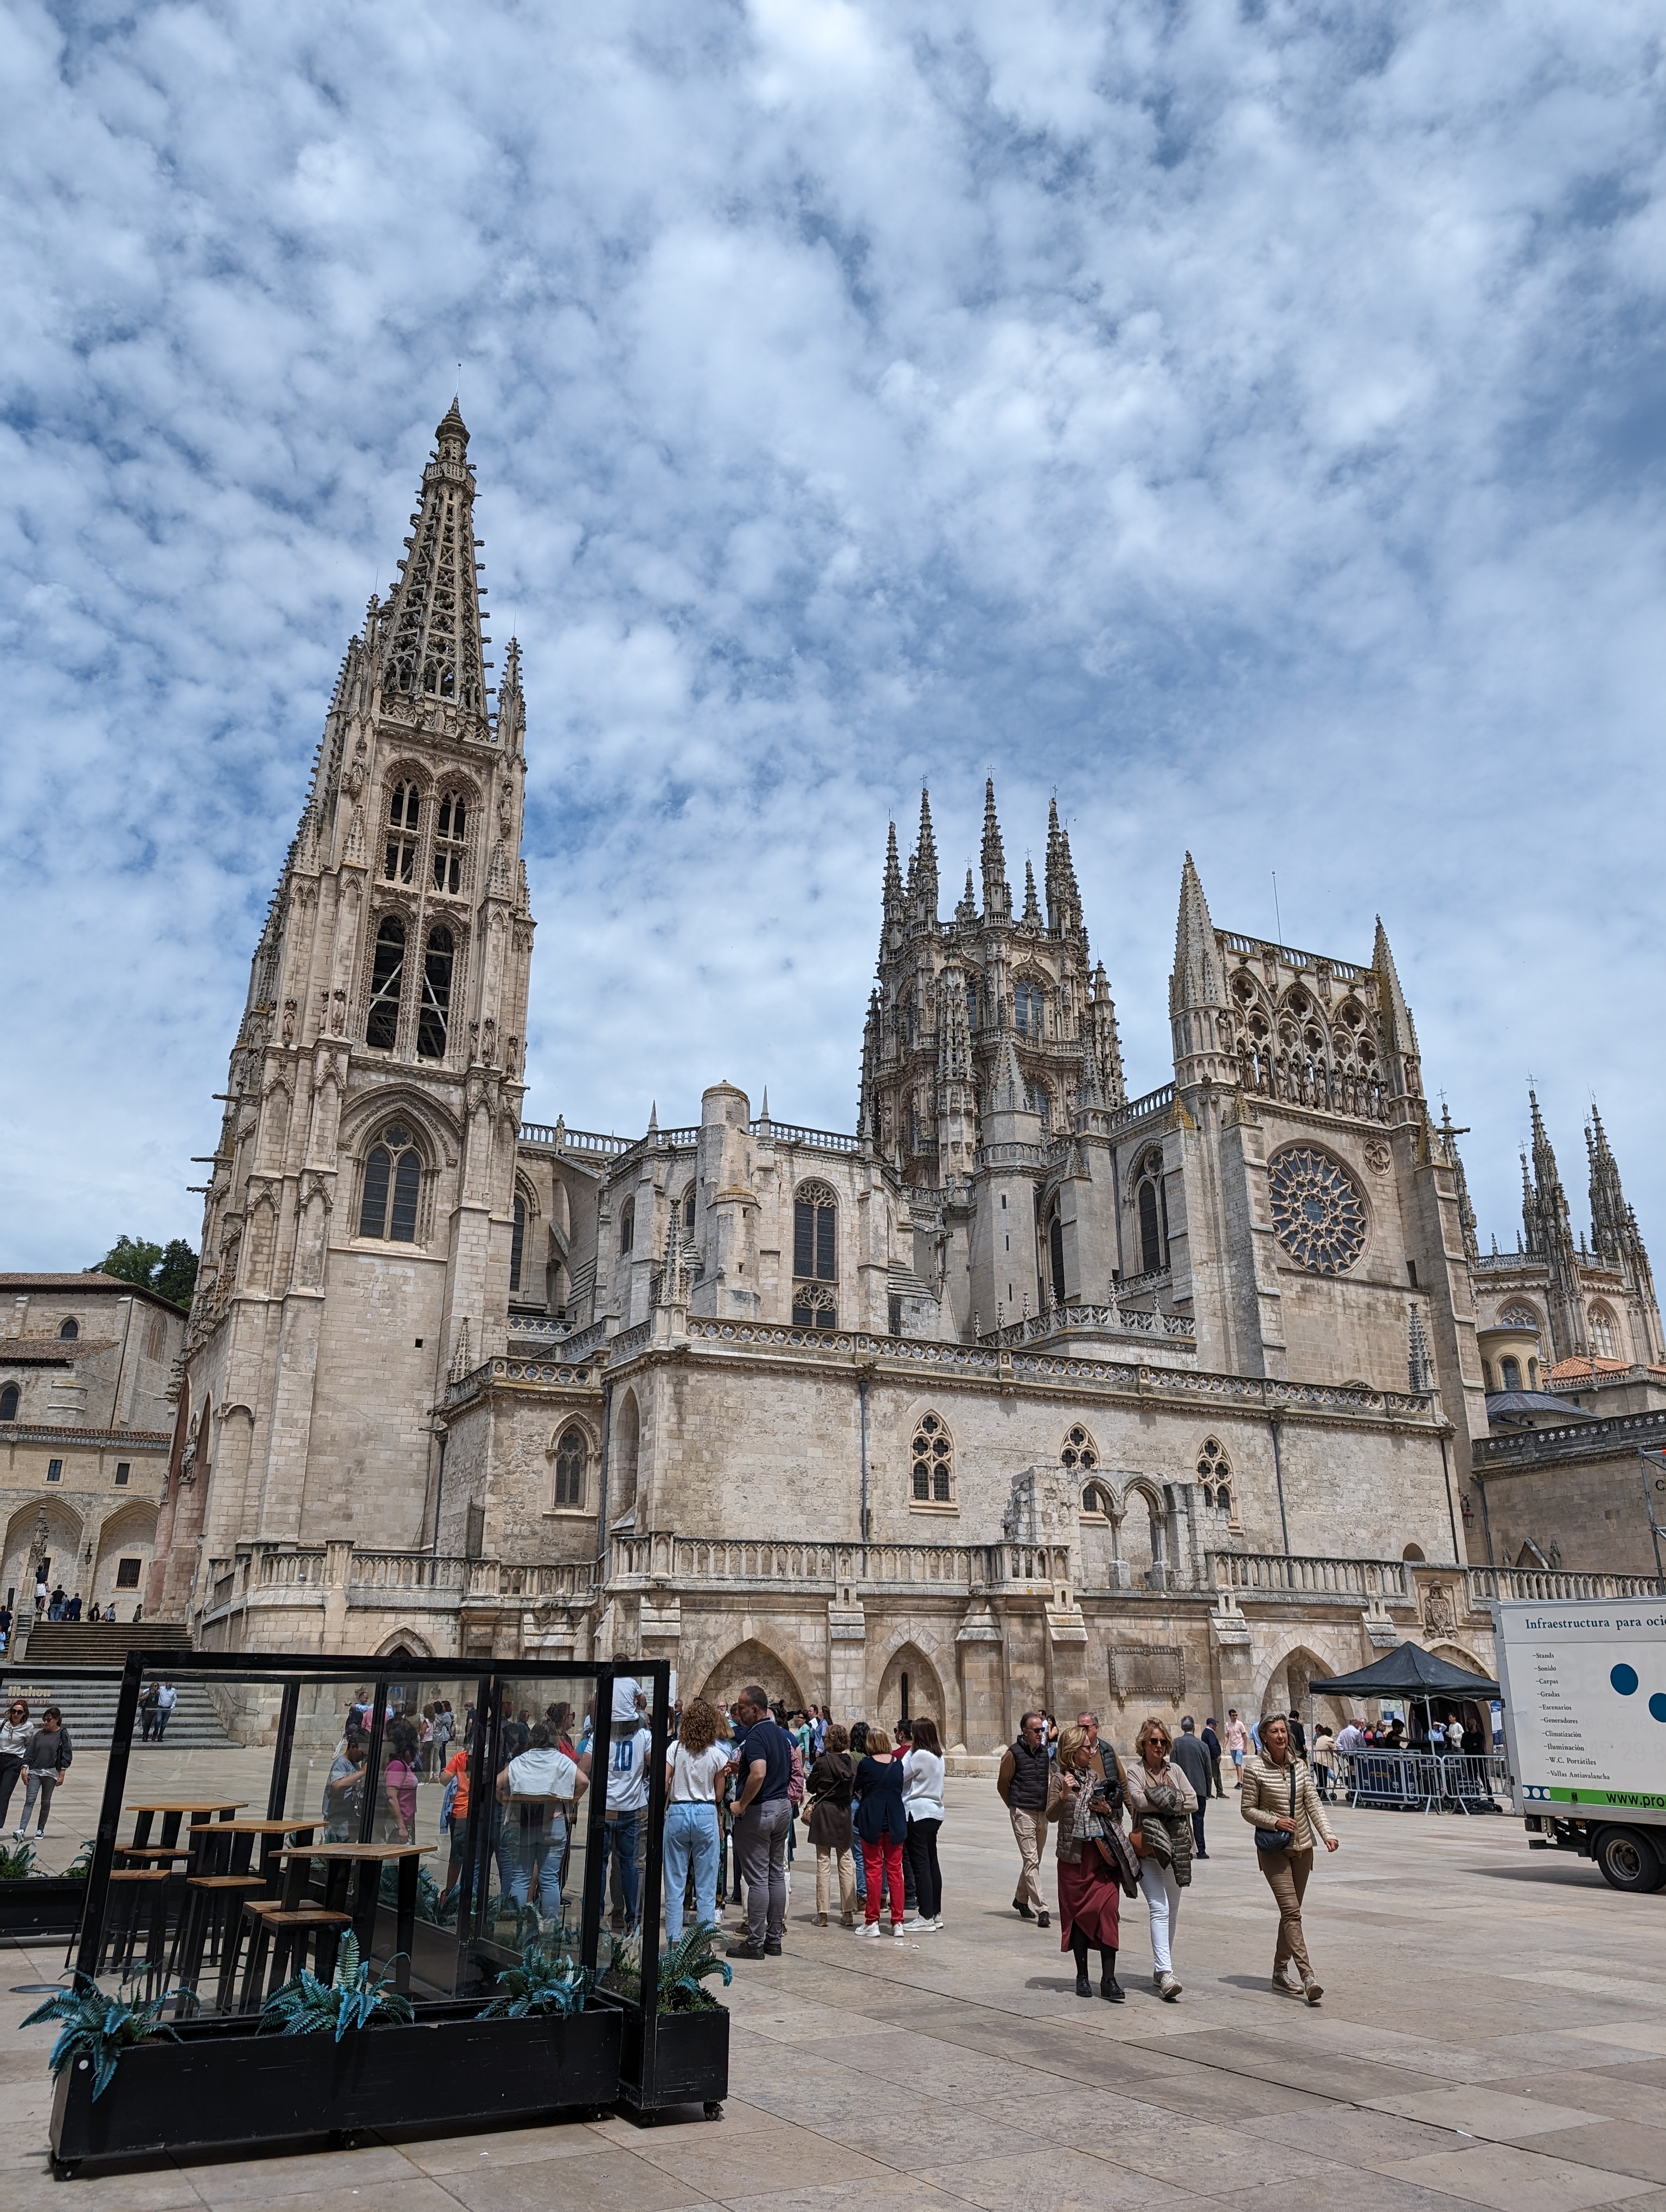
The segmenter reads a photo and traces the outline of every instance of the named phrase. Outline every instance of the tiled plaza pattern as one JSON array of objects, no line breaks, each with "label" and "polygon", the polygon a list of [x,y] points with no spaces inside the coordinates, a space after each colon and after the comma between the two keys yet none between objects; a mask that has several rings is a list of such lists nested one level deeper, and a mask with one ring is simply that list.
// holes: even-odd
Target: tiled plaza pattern
[{"label": "tiled plaza pattern", "polygon": [[1309,1896],[1309,1942],[1328,1995],[1316,2012],[1268,1990],[1274,1917],[1234,1799],[1210,1808],[1211,1852],[1185,1902],[1176,1954],[1186,1995],[1170,2008],[1152,1993],[1142,1903],[1128,1913],[1123,2008],[1079,2002],[1056,1934],[1020,1923],[1009,1909],[1016,1853],[988,1784],[952,1782],[944,1844],[947,1929],[936,1936],[868,1943],[810,1926],[814,1880],[800,1857],[783,1959],[735,1969],[733,2094],[723,2124],[575,2125],[52,2183],[46,2167],[47,2032],[11,2029],[31,2002],[9,1985],[57,1972],[58,1954],[9,1954],[0,2062],[7,2125],[6,2206],[165,2212],[173,2209],[505,2212],[675,2212],[675,2208],[990,2207],[990,2212],[1452,2212],[1459,2204],[1529,2212],[1666,2209],[1666,1900],[1619,1898],[1581,1863],[1527,1850],[1518,1822],[1340,1814],[1343,1850],[1317,1869]]}]

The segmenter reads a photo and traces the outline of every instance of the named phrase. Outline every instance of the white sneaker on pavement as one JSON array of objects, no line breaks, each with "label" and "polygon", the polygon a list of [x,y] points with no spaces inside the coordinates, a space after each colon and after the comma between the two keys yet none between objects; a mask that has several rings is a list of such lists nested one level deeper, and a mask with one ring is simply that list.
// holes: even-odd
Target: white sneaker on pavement
[{"label": "white sneaker on pavement", "polygon": [[917,1916],[903,1923],[905,1933],[915,1934],[924,1932],[935,1932],[939,1923],[934,1918],[928,1918]]},{"label": "white sneaker on pavement", "polygon": [[864,1938],[878,1938],[881,1933],[878,1920],[871,1922],[866,1922],[855,1930],[857,1936]]}]

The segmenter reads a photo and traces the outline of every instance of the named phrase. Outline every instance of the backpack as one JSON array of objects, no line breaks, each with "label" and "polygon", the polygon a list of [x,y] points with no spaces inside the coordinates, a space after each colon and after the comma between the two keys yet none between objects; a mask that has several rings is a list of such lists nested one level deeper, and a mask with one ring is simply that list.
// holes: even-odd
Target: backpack
[{"label": "backpack", "polygon": [[795,1811],[803,1806],[806,1790],[806,1779],[802,1753],[798,1744],[794,1741],[790,1747],[790,1775],[787,1793],[789,1803]]}]

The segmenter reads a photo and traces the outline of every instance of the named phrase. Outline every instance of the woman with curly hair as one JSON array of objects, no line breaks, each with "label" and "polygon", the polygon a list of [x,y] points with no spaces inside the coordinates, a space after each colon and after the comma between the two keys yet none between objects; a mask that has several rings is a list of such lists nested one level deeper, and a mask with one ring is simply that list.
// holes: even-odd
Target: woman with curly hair
[{"label": "woman with curly hair", "polygon": [[696,1698],[683,1709],[679,1736],[671,1747],[666,1775],[666,1801],[664,1831],[664,1875],[662,1891],[666,1942],[674,1945],[683,1934],[684,1900],[690,1866],[693,1869],[696,1918],[714,1929],[719,1925],[715,1899],[720,1848],[718,1806],[726,1796],[733,1747],[721,1737],[718,1711],[706,1698]]}]

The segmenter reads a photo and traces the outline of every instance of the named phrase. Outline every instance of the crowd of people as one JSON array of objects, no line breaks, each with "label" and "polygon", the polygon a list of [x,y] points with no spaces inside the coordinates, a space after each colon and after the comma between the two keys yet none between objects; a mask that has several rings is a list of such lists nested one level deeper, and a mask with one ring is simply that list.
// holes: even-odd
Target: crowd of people
[{"label": "crowd of people", "polygon": [[[1178,1733],[1156,1714],[1141,1720],[1123,1757],[1088,1710],[1066,1727],[1039,1710],[1025,1713],[994,1778],[1018,1851],[1012,1909],[1044,1929],[1058,1914],[1060,1950],[1073,1957],[1077,1995],[1094,1995],[1089,1962],[1097,1954],[1099,1997],[1124,2002],[1117,1966],[1125,1906],[1143,1905],[1154,1991],[1169,2003],[1183,1995],[1177,1957],[1185,1894],[1209,1854],[1207,1820],[1210,1802],[1235,1796],[1277,1916],[1272,1985],[1316,2005],[1323,1994],[1308,1954],[1301,1908],[1317,1851],[1339,1848],[1327,1816],[1338,1759],[1393,1729],[1315,1723],[1311,1740],[1297,1713],[1181,1719]],[[691,1919],[718,1933],[731,1902],[741,1915],[727,1956],[761,1961],[782,1953],[793,1866],[806,1849],[814,1854],[814,1924],[873,1939],[932,1935],[945,1924],[939,1838],[945,1819],[944,1746],[930,1717],[838,1723],[824,1706],[789,1711],[754,1683],[725,1708],[702,1697],[673,1707],[666,1752],[661,1887],[664,1940],[676,1943]],[[600,1830],[611,1928],[629,1938],[640,1929],[653,1750],[646,1692],[621,1672],[602,1730],[562,1702],[500,1719],[488,1834],[502,1896],[545,1921],[560,1915],[575,1825],[600,1763],[605,1796]],[[392,1841],[411,1838],[420,1783],[442,1785],[441,1828],[451,1848],[442,1896],[454,1896],[462,1871],[477,1716],[442,1701],[386,1711],[376,1829]],[[374,1713],[368,1690],[353,1704],[322,1804],[331,1837],[360,1832]]]}]

